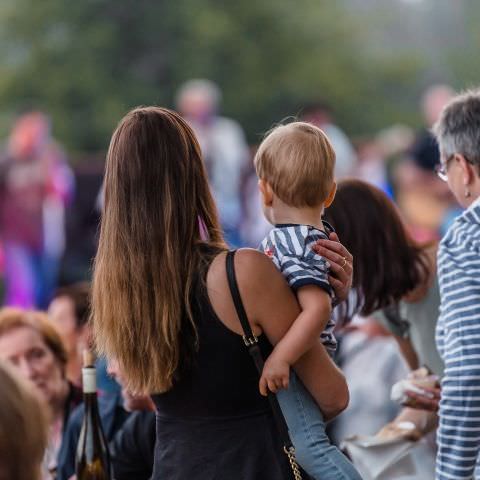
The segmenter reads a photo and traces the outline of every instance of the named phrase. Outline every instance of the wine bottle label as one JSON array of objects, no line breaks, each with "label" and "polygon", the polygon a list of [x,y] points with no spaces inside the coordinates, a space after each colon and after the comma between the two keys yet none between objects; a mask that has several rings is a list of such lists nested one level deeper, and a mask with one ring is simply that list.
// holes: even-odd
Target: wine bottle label
[{"label": "wine bottle label", "polygon": [[86,393],[96,393],[96,370],[97,369],[89,367],[91,368],[83,368],[82,370],[83,388],[83,392]]}]

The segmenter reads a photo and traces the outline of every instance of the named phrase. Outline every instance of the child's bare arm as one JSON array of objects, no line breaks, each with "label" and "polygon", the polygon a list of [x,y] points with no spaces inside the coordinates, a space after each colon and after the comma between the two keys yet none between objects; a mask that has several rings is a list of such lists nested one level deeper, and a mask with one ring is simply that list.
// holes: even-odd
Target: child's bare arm
[{"label": "child's bare arm", "polygon": [[318,340],[316,344],[304,355],[298,360],[294,366],[295,371],[304,385],[315,400],[324,415],[325,420],[330,420],[339,414],[348,406],[349,398],[348,387],[343,374],[330,357],[324,345]]},{"label": "child's bare arm", "polygon": [[331,314],[331,298],[324,290],[315,285],[308,285],[298,289],[297,295],[302,311],[283,338],[279,342],[265,363],[259,385],[261,394],[266,395],[268,390],[275,392],[280,389],[288,387],[289,373],[290,367],[318,341],[319,335],[325,328]]},{"label": "child's bare arm", "polygon": [[305,353],[314,345],[330,318],[331,312],[331,297],[322,289],[315,285],[308,285],[297,289],[297,297],[302,311],[283,338],[276,346],[273,353],[292,365]]}]

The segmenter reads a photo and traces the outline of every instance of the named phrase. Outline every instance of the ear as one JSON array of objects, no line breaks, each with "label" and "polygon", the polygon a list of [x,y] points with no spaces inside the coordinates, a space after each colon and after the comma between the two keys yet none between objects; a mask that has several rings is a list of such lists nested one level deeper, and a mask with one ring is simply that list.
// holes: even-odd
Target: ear
[{"label": "ear", "polygon": [[262,200],[265,206],[271,206],[273,202],[273,191],[269,183],[262,179],[260,179],[258,183],[259,189],[260,191],[262,196]]},{"label": "ear", "polygon": [[93,343],[93,334],[92,329],[89,323],[85,324],[79,328],[78,333],[78,338],[77,343],[82,349],[85,348],[90,348]]},{"label": "ear", "polygon": [[470,185],[474,182],[475,178],[475,166],[470,163],[463,155],[459,154],[455,154],[454,158],[459,164],[462,170],[462,174],[463,184],[466,187]]},{"label": "ear", "polygon": [[324,203],[325,208],[327,208],[332,204],[336,194],[337,186],[336,182],[333,182],[333,184],[329,194],[327,198]]}]

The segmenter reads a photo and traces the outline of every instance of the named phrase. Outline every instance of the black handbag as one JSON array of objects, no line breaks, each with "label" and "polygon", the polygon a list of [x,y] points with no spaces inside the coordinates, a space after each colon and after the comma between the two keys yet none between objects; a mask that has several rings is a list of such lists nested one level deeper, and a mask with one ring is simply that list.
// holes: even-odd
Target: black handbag
[{"label": "black handbag", "polygon": [[[252,357],[260,377],[263,370],[264,360],[258,341],[252,330],[245,311],[238,286],[235,273],[234,262],[235,250],[227,252],[226,261],[226,269],[228,282],[234,305],[244,333],[243,338],[244,343],[249,352]],[[302,480],[302,474],[295,457],[295,449],[290,439],[287,425],[275,394],[269,391],[268,399],[276,427],[282,443],[284,452],[288,458],[294,480]]]}]

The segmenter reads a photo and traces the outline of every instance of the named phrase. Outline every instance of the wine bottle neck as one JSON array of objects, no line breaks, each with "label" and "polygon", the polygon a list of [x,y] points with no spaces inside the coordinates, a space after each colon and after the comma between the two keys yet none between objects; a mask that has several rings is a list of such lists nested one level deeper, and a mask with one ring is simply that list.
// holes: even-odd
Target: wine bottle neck
[{"label": "wine bottle neck", "polygon": [[93,367],[85,367],[82,369],[82,373],[83,393],[86,394],[96,394],[96,369]]},{"label": "wine bottle neck", "polygon": [[89,419],[91,420],[99,416],[98,406],[97,395],[96,393],[84,393],[84,405],[85,419]]}]

